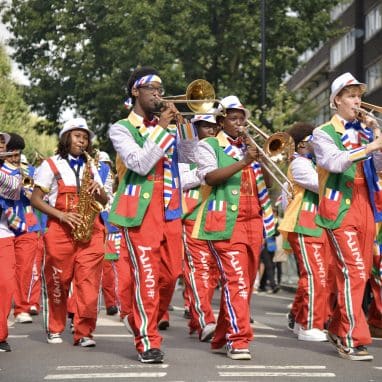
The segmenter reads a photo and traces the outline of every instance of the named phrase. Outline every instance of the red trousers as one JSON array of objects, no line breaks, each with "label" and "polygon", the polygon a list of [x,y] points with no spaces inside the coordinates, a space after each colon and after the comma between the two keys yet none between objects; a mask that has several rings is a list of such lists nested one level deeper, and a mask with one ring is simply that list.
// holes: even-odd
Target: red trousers
[{"label": "red trousers", "polygon": [[137,227],[125,229],[124,232],[130,257],[130,264],[132,272],[134,288],[133,311],[133,329],[135,333],[135,342],[137,351],[142,352],[152,348],[160,348],[162,338],[158,331],[157,324],[166,312],[171,301],[177,279],[181,273],[182,244],[181,235],[181,219],[165,222],[164,218],[163,195],[163,182],[155,182],[152,198],[141,225]]},{"label": "red trousers", "polygon": [[338,293],[337,298],[337,305],[330,325],[329,330],[341,338],[345,346],[354,347],[371,343],[370,333],[362,305],[366,283],[369,278],[372,263],[373,245],[375,237],[375,226],[373,213],[370,205],[367,186],[362,180],[358,184],[356,179],[350,208],[340,227],[334,230],[328,230],[332,245],[337,254],[336,261],[336,277]]},{"label": "red trousers", "polygon": [[216,259],[222,280],[222,294],[217,326],[211,345],[213,349],[220,348],[226,345],[232,348],[247,349],[253,337],[253,333],[250,324],[250,298],[259,263],[260,255],[263,239],[263,225],[262,218],[253,212],[253,197],[240,197],[239,214],[230,240],[216,241],[210,242],[210,248]]},{"label": "red trousers", "polygon": [[32,270],[32,281],[29,296],[29,302],[30,306],[35,306],[38,312],[40,311],[41,299],[41,288],[42,290],[41,273],[42,267],[45,250],[44,246],[43,237],[41,234],[38,239],[38,246]]},{"label": "red trousers", "polygon": [[292,311],[295,317],[295,321],[301,325],[304,329],[311,329],[315,328],[323,330],[327,316],[328,294],[327,283],[328,263],[328,259],[330,248],[325,231],[321,237],[314,237],[298,234],[293,232],[288,234],[288,240],[298,261],[300,276],[295,299],[296,305]]},{"label": "red trousers", "polygon": [[34,264],[38,251],[38,232],[31,232],[29,233],[24,233],[15,237],[14,242],[15,247],[16,269],[16,281],[17,285],[14,297],[14,315],[16,316],[23,312],[28,312],[31,305],[30,300],[30,296],[34,280],[33,269]]},{"label": "red trousers", "polygon": [[14,237],[9,237],[7,238],[0,238],[0,309],[0,342],[6,341],[8,336],[8,326],[7,321],[12,305],[12,299],[16,286],[15,269],[16,267],[14,245]]},{"label": "red trousers", "polygon": [[48,230],[44,237],[46,252],[44,268],[44,322],[46,330],[51,333],[60,333],[66,328],[67,300],[71,281],[75,292],[73,304],[74,308],[74,343],[78,342],[82,337],[91,337],[96,326],[98,297],[101,279],[102,263],[104,256],[104,228],[100,223],[95,225],[92,237],[89,243],[80,243],[73,240],[70,227],[66,225],[61,225],[55,220],[50,220],[48,224]]},{"label": "red trousers", "polygon": [[102,269],[102,291],[106,308],[113,306],[119,306],[119,300],[117,292],[118,279],[116,261],[112,260],[105,260],[104,258]]},{"label": "red trousers", "polygon": [[190,333],[197,331],[199,334],[206,325],[210,323],[215,323],[215,317],[211,306],[211,302],[219,275],[215,259],[211,253],[207,241],[195,239],[191,237],[195,221],[183,220],[184,236],[184,276],[185,284],[190,303],[189,308],[191,319],[189,323]]},{"label": "red trousers", "polygon": [[382,329],[382,275],[380,275],[380,271],[382,263],[381,243],[377,243],[378,249],[376,248],[374,253],[373,260],[373,267],[375,272],[370,279],[370,283],[373,295],[373,299],[369,307],[368,316],[368,324]]},{"label": "red trousers", "polygon": [[133,328],[133,306],[132,308],[134,296],[133,291],[133,276],[131,272],[130,260],[126,242],[124,234],[122,236],[121,241],[120,254],[119,258],[116,264],[118,279],[117,290],[119,301],[120,317],[123,318],[128,315],[130,324]]}]

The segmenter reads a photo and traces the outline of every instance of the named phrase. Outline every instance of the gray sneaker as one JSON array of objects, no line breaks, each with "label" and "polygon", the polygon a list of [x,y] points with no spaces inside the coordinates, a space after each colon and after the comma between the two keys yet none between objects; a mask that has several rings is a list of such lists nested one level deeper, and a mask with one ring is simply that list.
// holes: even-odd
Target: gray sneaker
[{"label": "gray sneaker", "polygon": [[232,348],[227,350],[227,355],[230,359],[237,360],[251,360],[251,355],[249,349],[234,349]]}]

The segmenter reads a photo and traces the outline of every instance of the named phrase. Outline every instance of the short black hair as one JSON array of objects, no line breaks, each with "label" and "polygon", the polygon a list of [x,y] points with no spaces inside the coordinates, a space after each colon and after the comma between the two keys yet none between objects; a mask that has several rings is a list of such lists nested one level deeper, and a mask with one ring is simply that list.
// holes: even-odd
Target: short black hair
[{"label": "short black hair", "polygon": [[9,133],[10,137],[10,139],[6,146],[6,150],[8,151],[19,150],[24,150],[25,146],[25,142],[24,140],[19,134],[15,133],[11,132],[13,133]]},{"label": "short black hair", "polygon": [[155,75],[159,76],[159,72],[155,69],[151,67],[147,66],[143,66],[135,69],[130,76],[127,82],[127,95],[132,99],[132,103],[135,104],[135,98],[132,94],[132,89],[135,82],[139,79],[147,75]]},{"label": "short black hair", "polygon": [[298,145],[303,139],[312,134],[313,130],[314,130],[315,126],[309,123],[303,122],[295,122],[286,132],[290,135],[291,135],[294,140],[296,149]]}]

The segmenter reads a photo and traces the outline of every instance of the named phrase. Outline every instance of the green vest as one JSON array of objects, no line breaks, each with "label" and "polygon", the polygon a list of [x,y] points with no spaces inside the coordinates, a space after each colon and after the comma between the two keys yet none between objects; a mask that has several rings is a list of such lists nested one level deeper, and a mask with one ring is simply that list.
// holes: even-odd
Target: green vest
[{"label": "green vest", "polygon": [[[109,222],[118,226],[125,227],[135,227],[141,225],[144,216],[151,201],[154,183],[154,181],[146,179],[150,175],[154,175],[156,166],[154,166],[146,176],[142,176],[128,169],[120,183],[110,211],[109,216]],[[139,133],[138,129],[131,124],[128,120],[122,120],[117,122],[127,128],[134,138],[137,144],[142,148],[146,139]]]},{"label": "green vest", "polygon": [[[319,192],[319,201],[318,212],[315,220],[318,225],[328,229],[335,229],[340,226],[350,207],[353,191],[353,185],[356,169],[356,165],[354,162],[347,170],[342,173],[330,173],[321,167],[317,167],[319,176],[320,189]],[[335,131],[334,127],[330,122],[320,128],[329,135],[340,150],[347,151],[341,140],[341,135]]]},{"label": "green vest", "polygon": [[[231,238],[234,226],[238,215],[240,191],[242,171],[239,171],[222,184],[212,188],[208,198],[201,204],[195,223],[194,230],[192,236],[199,239],[206,240],[225,240]],[[220,146],[216,138],[206,138],[207,143],[214,149],[216,155],[219,168],[226,167],[238,161],[226,154]]]}]

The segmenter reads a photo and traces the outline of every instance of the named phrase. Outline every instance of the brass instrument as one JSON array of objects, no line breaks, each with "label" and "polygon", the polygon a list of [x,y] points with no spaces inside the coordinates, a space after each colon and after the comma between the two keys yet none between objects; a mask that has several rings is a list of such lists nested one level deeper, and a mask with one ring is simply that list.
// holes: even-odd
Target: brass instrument
[{"label": "brass instrument", "polygon": [[[186,94],[166,97],[161,98],[161,102],[164,103],[168,102],[175,103],[182,103],[187,105],[187,107],[193,112],[180,112],[181,115],[192,115],[196,114],[203,115],[218,115],[225,116],[225,109],[219,100],[215,98],[215,92],[213,86],[207,81],[203,79],[198,79],[193,81],[188,85],[186,90]],[[219,103],[222,107],[222,111],[218,111],[213,113],[207,113],[213,107],[215,103]]]},{"label": "brass instrument", "polygon": [[382,118],[379,118],[374,115],[373,112],[376,111],[379,113],[382,113],[382,107],[361,101],[361,106],[360,108],[356,107],[352,108],[359,113],[361,118],[365,116],[369,116],[375,119],[378,123],[380,128],[381,128]]},{"label": "brass instrument", "polygon": [[[96,201],[95,197],[88,192],[88,189],[92,181],[92,171],[91,171],[93,159],[85,150],[83,153],[87,159],[81,181],[81,185],[79,195],[79,199],[77,207],[77,211],[81,216],[81,223],[72,230],[72,235],[76,241],[84,243],[89,242],[93,231],[94,223],[96,218],[103,208],[102,204]],[[95,167],[96,163],[94,163]]]},{"label": "brass instrument", "polygon": [[[289,162],[295,150],[295,146],[293,138],[287,132],[279,132],[269,135],[264,132],[251,121],[247,120],[247,124],[243,133],[258,150],[261,155],[260,161],[263,167],[283,190],[288,196],[288,198],[293,199],[293,184],[276,163],[277,162]],[[259,135],[266,140],[262,148],[255,140]],[[258,134],[252,137],[248,132],[248,126]],[[284,186],[287,182],[288,187]]]}]

